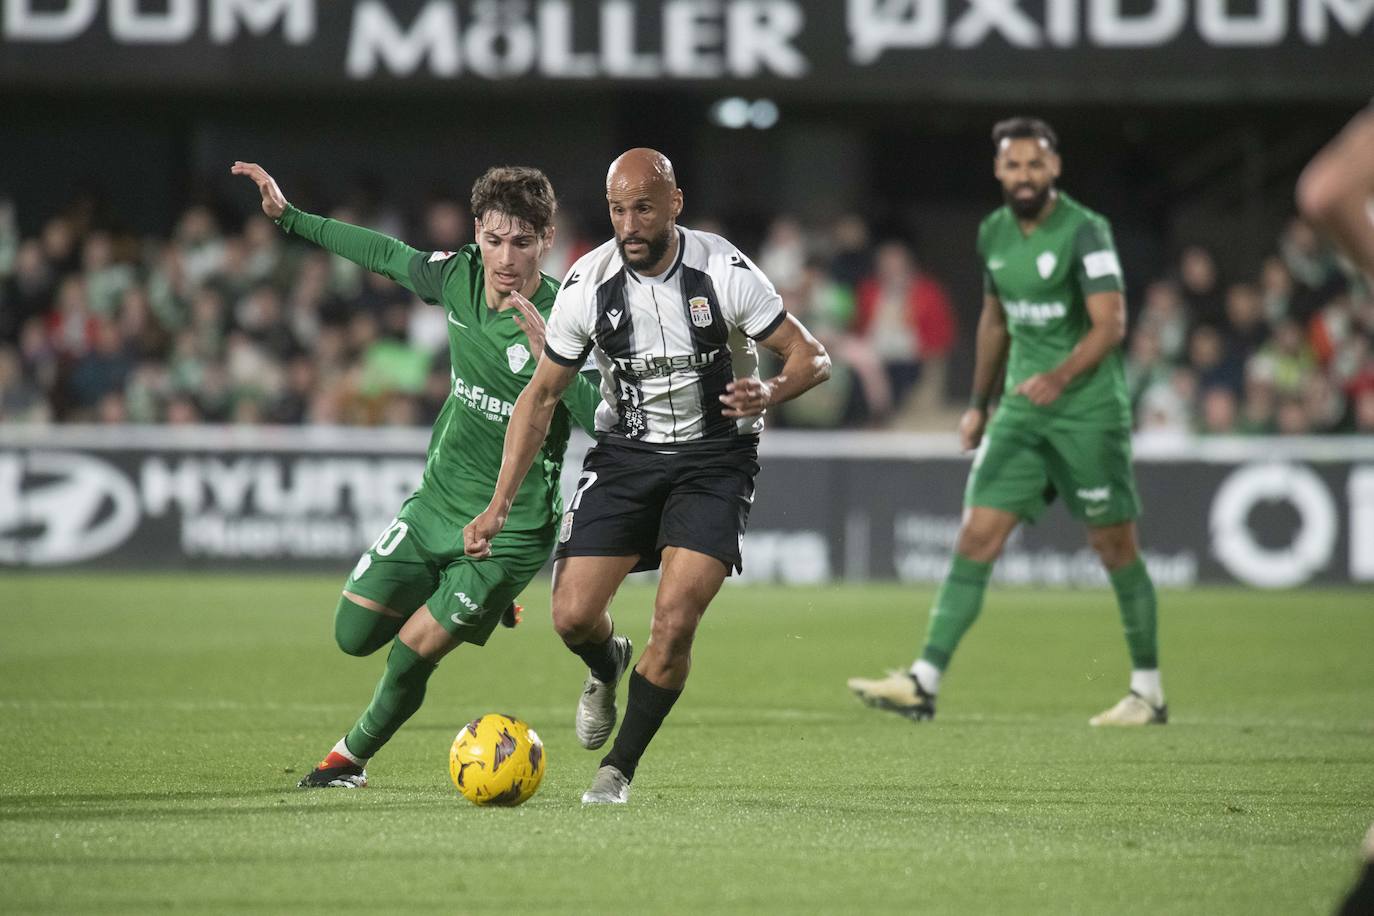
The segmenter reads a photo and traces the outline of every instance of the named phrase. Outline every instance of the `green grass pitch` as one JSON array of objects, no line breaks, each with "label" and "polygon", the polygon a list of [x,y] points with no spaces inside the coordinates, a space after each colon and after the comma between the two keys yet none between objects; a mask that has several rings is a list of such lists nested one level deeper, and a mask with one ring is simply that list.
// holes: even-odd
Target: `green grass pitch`
[{"label": "green grass pitch", "polygon": [[[331,615],[341,577],[117,576],[86,574],[0,577],[0,748],[0,911],[698,913],[1329,913],[1355,874],[1359,840],[1374,817],[1374,599],[1369,592],[1200,590],[1162,594],[1162,656],[1173,721],[1162,729],[1093,731],[1086,720],[1124,693],[1127,662],[1110,593],[996,589],[946,679],[938,720],[920,725],[862,707],[846,693],[844,678],[906,663],[917,649],[931,592],[897,587],[728,588],[706,615],[687,691],[642,764],[628,808],[583,810],[578,802],[600,756],[577,747],[570,724],[583,673],[547,624],[547,583],[530,588],[525,623],[482,650],[459,648],[434,675],[426,705],[371,766],[369,789],[299,792],[293,785],[348,727],[368,700],[383,658],[350,659],[333,647]],[[481,810],[461,800],[447,780],[447,745],[462,722],[487,711],[508,711],[532,722],[548,745],[548,772],[540,792],[521,809]],[[651,592],[630,585],[616,601],[618,625],[643,646]]]}]

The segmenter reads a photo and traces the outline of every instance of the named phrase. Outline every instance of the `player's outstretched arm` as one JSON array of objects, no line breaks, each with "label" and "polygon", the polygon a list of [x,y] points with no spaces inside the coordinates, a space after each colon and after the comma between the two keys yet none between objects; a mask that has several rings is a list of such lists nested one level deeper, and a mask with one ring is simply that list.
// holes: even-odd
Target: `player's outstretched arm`
[{"label": "player's outstretched arm", "polygon": [[235,161],[230,173],[247,177],[255,182],[261,195],[263,212],[285,230],[313,242],[374,272],[381,274],[415,292],[409,271],[413,260],[420,252],[389,236],[343,222],[306,213],[290,205],[272,176],[256,163]]},{"label": "player's outstretched arm", "polygon": [[1031,376],[1018,386],[1017,391],[1039,406],[1045,406],[1054,402],[1073,378],[1096,366],[1125,339],[1127,325],[1125,301],[1121,292],[1105,291],[1088,294],[1085,302],[1092,326],[1061,364],[1051,371]]},{"label": "player's outstretched arm", "polygon": [[503,528],[516,495],[548,433],[552,416],[563,394],[578,374],[576,366],[564,366],[550,359],[541,359],[531,380],[516,401],[507,429],[500,469],[493,496],[486,510],[466,526],[463,532],[465,553],[470,556],[485,557],[491,553],[490,543]]},{"label": "player's outstretched arm", "polygon": [[794,316],[787,315],[777,329],[757,342],[783,358],[783,365],[779,374],[770,379],[739,379],[729,384],[720,399],[724,406],[722,416],[736,418],[762,415],[769,406],[785,403],[828,379],[831,373],[831,361],[825,349]]},{"label": "player's outstretched arm", "polygon": [[1317,155],[1303,172],[1297,187],[1297,202],[1303,216],[1331,236],[1368,277],[1374,282],[1374,106],[1354,118],[1341,134]]},{"label": "player's outstretched arm", "polygon": [[997,296],[986,293],[976,332],[974,377],[970,405],[961,418],[959,428],[962,449],[968,451],[977,448],[986,427],[989,406],[998,380],[1005,365],[1010,339],[1001,302]]}]

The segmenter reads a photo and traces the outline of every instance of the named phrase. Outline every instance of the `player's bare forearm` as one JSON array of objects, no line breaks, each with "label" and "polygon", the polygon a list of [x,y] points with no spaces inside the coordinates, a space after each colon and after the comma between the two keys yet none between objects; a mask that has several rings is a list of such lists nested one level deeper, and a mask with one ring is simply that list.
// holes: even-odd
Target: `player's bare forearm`
[{"label": "player's bare forearm", "polygon": [[1088,333],[1084,335],[1062,363],[1050,371],[1033,375],[1017,386],[1017,392],[1038,406],[1047,406],[1055,401],[1073,379],[1097,366],[1107,355],[1120,345],[1125,336],[1126,322],[1124,298],[1121,293],[1113,291],[1089,294],[1086,305],[1092,324]]},{"label": "player's bare forearm", "polygon": [[768,381],[772,392],[771,403],[778,404],[791,400],[829,379],[831,374],[831,360],[824,346],[798,323],[801,332],[781,354],[785,360],[778,374]]},{"label": "player's bare forearm", "polygon": [[831,360],[825,348],[795,317],[788,315],[781,325],[759,343],[783,359],[783,366],[778,374],[767,380],[739,379],[729,384],[720,399],[724,405],[722,416],[736,418],[761,415],[769,407],[795,398],[830,378]]},{"label": "player's bare forearm", "polygon": [[1009,347],[1009,337],[1001,304],[995,296],[986,296],[976,332],[975,363],[972,390],[972,403],[977,409],[985,411],[993,395],[997,379],[1003,368]]},{"label": "player's bare forearm", "polygon": [[490,507],[504,518],[548,433],[554,413],[564,393],[577,376],[576,367],[565,367],[549,359],[541,359],[530,382],[517,399],[508,426],[504,444],[502,462]]},{"label": "player's bare forearm", "polygon": [[1303,216],[1332,237],[1342,249],[1368,277],[1374,280],[1374,179],[1374,109],[1367,109],[1351,121],[1344,131],[1315,157],[1303,173],[1297,186],[1297,201]]},{"label": "player's bare forearm", "polygon": [[1063,362],[1053,372],[1065,386],[1076,377],[1096,367],[1105,357],[1123,342],[1126,332],[1126,314],[1124,296],[1117,292],[1093,293],[1087,297],[1087,307],[1091,320],[1091,329],[1078,343]]}]

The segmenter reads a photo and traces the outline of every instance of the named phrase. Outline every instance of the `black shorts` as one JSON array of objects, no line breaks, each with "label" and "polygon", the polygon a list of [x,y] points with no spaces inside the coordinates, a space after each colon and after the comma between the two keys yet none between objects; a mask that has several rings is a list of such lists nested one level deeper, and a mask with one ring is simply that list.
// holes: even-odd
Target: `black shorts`
[{"label": "black shorts", "polygon": [[587,453],[579,481],[563,516],[555,559],[571,556],[639,556],[633,572],[659,568],[664,547],[686,548],[718,559],[732,571],[742,571],[741,548],[758,473],[757,440],[751,437],[720,445],[713,443],[671,450],[641,443],[627,445],[615,440],[602,440]]}]

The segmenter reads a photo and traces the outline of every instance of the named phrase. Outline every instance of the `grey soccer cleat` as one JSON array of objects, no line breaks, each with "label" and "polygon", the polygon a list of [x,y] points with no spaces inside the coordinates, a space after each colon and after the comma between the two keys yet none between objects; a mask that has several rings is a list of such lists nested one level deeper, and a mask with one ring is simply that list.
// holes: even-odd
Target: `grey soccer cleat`
[{"label": "grey soccer cleat", "polygon": [[1167,704],[1156,707],[1132,690],[1113,707],[1090,719],[1090,725],[1097,727],[1104,726],[1124,726],[1128,727],[1168,723],[1168,709]]},{"label": "grey soccer cleat", "polygon": [[594,750],[604,745],[613,731],[618,715],[616,704],[616,686],[630,663],[632,656],[632,644],[629,638],[624,636],[612,636],[613,650],[619,655],[615,678],[609,682],[603,682],[589,672],[577,708],[575,723],[576,736],[583,747]]},{"label": "grey soccer cleat", "polygon": [[627,804],[630,785],[629,781],[619,769],[611,765],[606,765],[599,768],[590,787],[583,795],[582,800],[583,805],[606,804]]},{"label": "grey soccer cleat", "polygon": [[894,670],[888,672],[887,676],[878,679],[852,678],[848,680],[847,685],[865,705],[895,712],[914,721],[934,719],[936,696],[924,689],[914,675],[908,672]]}]

